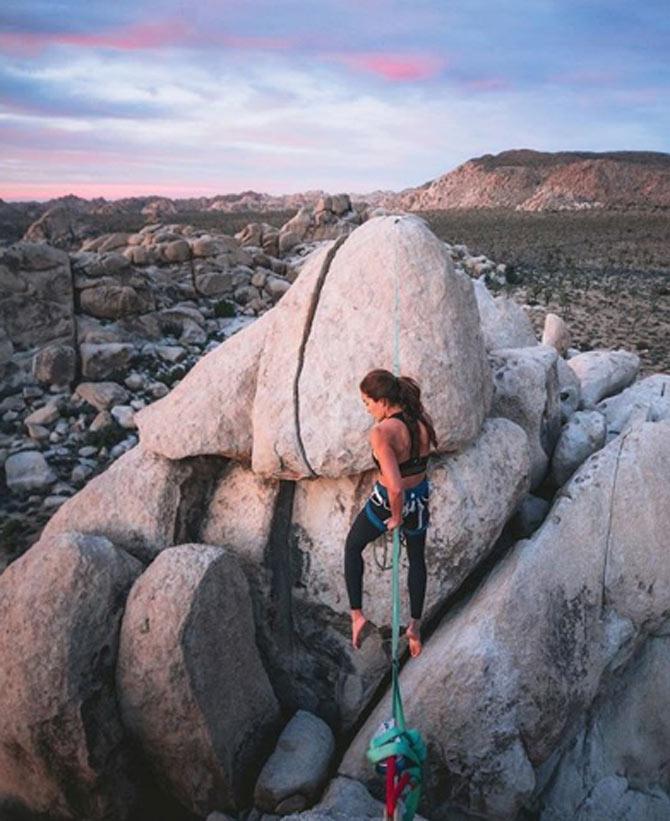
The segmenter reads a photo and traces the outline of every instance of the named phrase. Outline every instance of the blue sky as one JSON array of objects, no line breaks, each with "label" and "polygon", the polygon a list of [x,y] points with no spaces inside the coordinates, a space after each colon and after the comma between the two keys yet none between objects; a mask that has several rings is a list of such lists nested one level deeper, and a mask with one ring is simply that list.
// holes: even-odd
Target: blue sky
[{"label": "blue sky", "polygon": [[409,0],[226,0],[204,3],[175,0],[88,2],[61,0],[3,0],[0,12],[0,195],[4,200],[44,199],[68,193],[111,198],[134,195],[203,196],[252,189],[278,194],[320,188],[332,191],[398,190],[439,176],[474,156],[520,147],[542,150],[669,150],[670,16],[666,2],[547,0],[465,1]]}]

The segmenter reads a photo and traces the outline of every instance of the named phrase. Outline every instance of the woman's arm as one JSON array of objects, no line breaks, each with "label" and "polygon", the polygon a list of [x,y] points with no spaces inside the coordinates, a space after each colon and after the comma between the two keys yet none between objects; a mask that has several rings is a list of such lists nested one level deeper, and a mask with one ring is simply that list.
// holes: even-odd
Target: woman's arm
[{"label": "woman's arm", "polygon": [[388,491],[391,517],[387,522],[387,528],[392,529],[402,524],[403,488],[397,458],[384,430],[376,425],[372,430],[370,439],[372,448],[379,462],[382,482]]}]

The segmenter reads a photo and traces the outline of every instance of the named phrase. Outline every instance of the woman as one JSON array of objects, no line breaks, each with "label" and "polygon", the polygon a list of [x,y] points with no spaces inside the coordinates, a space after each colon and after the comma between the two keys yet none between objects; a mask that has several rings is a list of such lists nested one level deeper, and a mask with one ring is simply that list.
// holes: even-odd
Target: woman
[{"label": "woman", "polygon": [[396,377],[387,370],[377,369],[367,374],[359,385],[363,403],[376,422],[370,436],[373,459],[379,470],[379,477],[365,506],[359,513],[348,534],[345,549],[345,576],[351,612],[353,646],[360,648],[360,636],[366,621],[362,611],[362,583],[364,566],[362,554],[365,547],[382,533],[401,525],[406,539],[409,563],[408,580],[411,619],[406,631],[411,655],[415,657],[421,652],[420,623],[426,588],[425,541],[429,517],[426,466],[431,446],[438,446],[432,421],[423,408],[419,385],[410,377]]}]

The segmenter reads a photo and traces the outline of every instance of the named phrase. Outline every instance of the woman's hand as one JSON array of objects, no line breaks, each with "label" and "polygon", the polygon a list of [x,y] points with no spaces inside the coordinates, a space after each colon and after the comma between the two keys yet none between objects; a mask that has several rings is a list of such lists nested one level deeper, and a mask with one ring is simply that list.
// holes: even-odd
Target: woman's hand
[{"label": "woman's hand", "polygon": [[387,530],[391,531],[398,527],[402,524],[402,517],[391,517],[385,522]]}]

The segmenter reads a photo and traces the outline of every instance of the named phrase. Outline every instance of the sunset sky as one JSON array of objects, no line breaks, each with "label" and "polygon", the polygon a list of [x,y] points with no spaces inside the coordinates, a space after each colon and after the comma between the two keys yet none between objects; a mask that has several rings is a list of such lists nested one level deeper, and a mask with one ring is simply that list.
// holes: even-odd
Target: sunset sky
[{"label": "sunset sky", "polygon": [[223,0],[219,2],[3,0],[0,11],[0,197],[6,200],[45,199],[69,193],[110,198],[135,195],[196,196],[247,190],[284,193],[314,189],[360,192],[414,186],[445,173],[471,157],[521,147],[542,150],[670,150],[670,17],[667,0],[506,0]]}]

